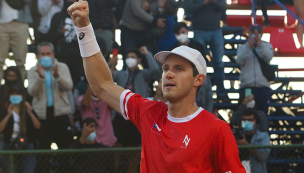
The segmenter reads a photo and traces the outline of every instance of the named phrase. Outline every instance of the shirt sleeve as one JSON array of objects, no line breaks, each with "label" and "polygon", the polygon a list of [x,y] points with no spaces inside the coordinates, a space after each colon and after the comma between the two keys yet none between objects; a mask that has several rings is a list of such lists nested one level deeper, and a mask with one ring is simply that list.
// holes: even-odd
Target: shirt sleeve
[{"label": "shirt sleeve", "polygon": [[144,113],[148,108],[149,106],[153,101],[147,100],[149,99],[144,99],[143,97],[138,94],[133,93],[129,90],[126,90],[121,94],[120,99],[120,107],[121,113],[124,118],[124,119],[129,120],[141,131],[140,122]]},{"label": "shirt sleeve", "polygon": [[231,130],[230,126],[226,123],[222,122],[224,123],[220,126],[212,145],[214,146],[213,149],[213,153],[212,158],[214,166],[215,172],[218,173],[224,173],[228,172],[235,173],[246,173],[246,172],[239,158],[239,151],[234,137]]}]

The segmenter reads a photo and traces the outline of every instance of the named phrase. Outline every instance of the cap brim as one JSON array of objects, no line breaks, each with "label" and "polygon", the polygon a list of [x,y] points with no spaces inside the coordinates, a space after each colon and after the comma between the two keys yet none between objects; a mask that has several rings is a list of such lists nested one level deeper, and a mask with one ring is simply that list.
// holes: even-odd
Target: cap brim
[{"label": "cap brim", "polygon": [[155,53],[154,59],[160,63],[163,64],[168,56],[171,54],[175,54],[169,51],[162,51],[160,52],[156,54]]}]

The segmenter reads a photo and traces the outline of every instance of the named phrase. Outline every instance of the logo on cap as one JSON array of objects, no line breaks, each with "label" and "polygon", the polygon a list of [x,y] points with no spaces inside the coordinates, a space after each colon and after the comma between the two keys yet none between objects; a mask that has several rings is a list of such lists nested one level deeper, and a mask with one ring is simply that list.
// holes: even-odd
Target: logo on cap
[{"label": "logo on cap", "polygon": [[85,33],[81,32],[79,34],[79,40],[81,40],[85,37]]}]

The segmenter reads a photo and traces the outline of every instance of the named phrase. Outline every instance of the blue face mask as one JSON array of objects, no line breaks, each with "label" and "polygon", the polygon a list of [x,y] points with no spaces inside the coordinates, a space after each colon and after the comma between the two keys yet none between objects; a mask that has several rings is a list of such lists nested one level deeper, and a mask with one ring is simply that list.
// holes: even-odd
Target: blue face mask
[{"label": "blue face mask", "polygon": [[45,68],[49,68],[53,66],[53,62],[51,57],[42,57],[41,59],[40,57],[40,62],[41,66]]},{"label": "blue face mask", "polygon": [[94,141],[96,137],[96,131],[92,132],[86,139],[88,141]]},{"label": "blue face mask", "polygon": [[9,99],[11,103],[15,105],[19,105],[22,101],[22,99],[23,101],[22,96],[18,95],[14,95],[10,96],[10,99]]},{"label": "blue face mask", "polygon": [[244,131],[249,132],[254,130],[254,123],[249,121],[242,121],[242,129],[243,127]]}]

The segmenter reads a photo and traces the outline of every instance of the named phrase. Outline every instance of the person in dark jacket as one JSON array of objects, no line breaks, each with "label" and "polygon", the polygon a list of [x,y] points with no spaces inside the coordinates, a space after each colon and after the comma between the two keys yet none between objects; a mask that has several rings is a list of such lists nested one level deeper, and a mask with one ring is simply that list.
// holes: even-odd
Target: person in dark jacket
[{"label": "person in dark jacket", "polygon": [[[38,119],[36,113],[32,109],[29,103],[26,102],[24,92],[22,88],[17,87],[13,87],[9,92],[10,97],[9,98],[10,104],[8,108],[1,111],[0,116],[0,133],[4,133],[4,143],[3,150],[14,150],[18,149],[33,150],[34,146],[35,138],[41,125]],[[36,165],[36,159],[35,155],[25,155],[21,156],[17,156],[15,159],[14,167],[16,172],[23,172],[34,173]],[[9,169],[9,158],[3,159],[4,163],[4,172],[11,172]]]},{"label": "person in dark jacket", "polygon": [[222,14],[227,8],[226,0],[186,0],[185,7],[189,13],[192,13],[192,20],[194,35],[194,40],[195,40],[206,46],[209,45],[211,50],[212,54],[214,73],[214,80],[217,87],[216,91],[217,95],[217,100],[224,102],[230,102],[226,91],[224,87],[224,83],[223,82],[225,78],[224,69],[224,64],[222,60],[224,53],[224,39],[221,28],[220,23]]},{"label": "person in dark jacket", "polygon": [[[75,154],[73,158],[75,158],[75,162],[73,167],[74,169],[73,173],[84,173],[82,172],[91,173],[110,173],[115,172],[114,169],[114,162],[113,157],[111,153],[101,152],[85,152],[87,153],[83,153]],[[106,148],[108,147],[104,145],[100,143],[99,143],[95,140],[96,136],[97,125],[98,125],[94,118],[87,118],[82,121],[82,133],[81,135],[71,146],[72,149],[81,149]]]}]

